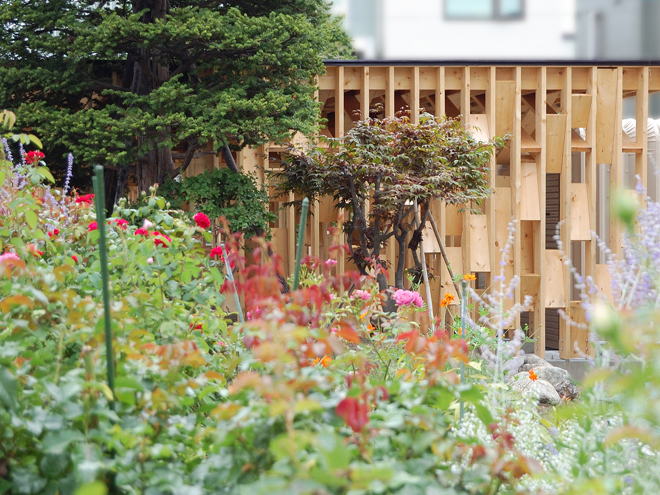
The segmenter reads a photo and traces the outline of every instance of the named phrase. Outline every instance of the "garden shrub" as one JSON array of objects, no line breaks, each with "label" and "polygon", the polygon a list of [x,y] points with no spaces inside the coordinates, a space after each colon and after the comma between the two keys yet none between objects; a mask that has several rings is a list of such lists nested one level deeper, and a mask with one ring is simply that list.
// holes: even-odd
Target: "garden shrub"
[{"label": "garden shrub", "polygon": [[214,222],[223,217],[229,222],[229,228],[234,232],[241,232],[246,239],[270,234],[269,222],[274,221],[277,217],[267,209],[269,201],[267,191],[259,188],[253,176],[240,173],[236,173],[224,168],[219,168],[191,177],[180,177],[166,182],[158,188],[158,193],[164,197],[170,202],[173,208],[180,208],[185,204],[194,204],[196,210],[205,213]]}]

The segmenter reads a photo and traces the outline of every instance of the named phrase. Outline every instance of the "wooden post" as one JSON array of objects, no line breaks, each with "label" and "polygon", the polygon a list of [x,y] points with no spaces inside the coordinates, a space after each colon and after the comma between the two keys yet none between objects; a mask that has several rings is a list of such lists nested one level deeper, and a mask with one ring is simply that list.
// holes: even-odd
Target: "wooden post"
[{"label": "wooden post", "polygon": [[[335,93],[335,137],[339,138],[344,136],[345,122],[344,97],[344,89],[345,85],[344,76],[344,67],[340,65],[337,69]],[[337,270],[338,274],[343,274],[345,270],[345,254],[343,249],[339,251]],[[345,237],[343,233],[339,233],[339,241],[341,245],[345,242]]]},{"label": "wooden post", "polygon": [[[510,174],[512,201],[511,200],[513,216],[517,221],[513,248],[511,253],[513,260],[513,274],[520,278],[522,273],[522,261],[521,250],[522,226],[519,220],[521,217],[521,184],[522,180],[521,163],[521,94],[522,76],[521,67],[519,66],[514,68],[515,86],[515,105],[514,112],[513,129],[510,148]],[[515,291],[514,298],[514,303],[519,303],[521,299],[521,288],[519,284]],[[515,328],[520,328],[520,314],[515,317]]]},{"label": "wooden post", "polygon": [[[571,256],[571,231],[570,227],[571,219],[570,209],[571,201],[572,167],[572,158],[571,137],[572,127],[571,116],[572,94],[572,67],[566,67],[563,72],[561,96],[562,113],[566,115],[566,120],[563,157],[560,178],[560,219],[563,223],[560,229],[560,235],[565,255]],[[570,359],[572,351],[571,327],[565,319],[559,318],[559,335],[560,359]],[[568,266],[562,264],[563,274],[563,289],[564,299],[566,303],[563,310],[570,319],[570,300],[572,276]]]},{"label": "wooden post", "polygon": [[[471,252],[470,248],[471,220],[471,215],[469,211],[471,204],[466,204],[463,216],[463,223],[462,228],[461,243],[463,262],[463,270],[466,274],[471,272]],[[470,67],[466,66],[463,71],[462,82],[462,87],[460,95],[460,107],[463,125],[468,125],[470,120],[470,104],[471,100],[470,93]]]},{"label": "wooden post", "polygon": [[642,185],[646,190],[648,187],[648,167],[647,163],[648,143],[648,102],[649,80],[649,67],[642,67],[638,69],[639,71],[636,98],[636,144],[642,148],[641,153],[635,153],[635,174],[641,178]]},{"label": "wooden post", "polygon": [[540,193],[539,201],[540,215],[540,221],[535,223],[534,236],[534,242],[535,252],[534,256],[535,274],[539,276],[539,286],[534,303],[533,332],[538,335],[534,348],[535,355],[545,356],[546,339],[545,324],[545,286],[546,282],[545,269],[546,227],[546,159],[547,154],[546,139],[547,72],[545,67],[539,67],[537,75],[537,86],[535,102],[535,134],[536,142],[542,146],[537,159],[538,174],[538,189]]}]

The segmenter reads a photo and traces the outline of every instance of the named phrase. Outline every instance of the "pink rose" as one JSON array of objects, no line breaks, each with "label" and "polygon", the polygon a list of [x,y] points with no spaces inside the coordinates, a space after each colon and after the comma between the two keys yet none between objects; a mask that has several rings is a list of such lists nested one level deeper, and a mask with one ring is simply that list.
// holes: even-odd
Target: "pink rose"
[{"label": "pink rose", "polygon": [[399,289],[394,293],[393,297],[398,307],[399,306],[408,306],[413,305],[419,307],[423,307],[423,300],[420,294],[414,291],[413,291]]},{"label": "pink rose", "polygon": [[358,289],[353,292],[351,298],[355,299],[359,299],[367,301],[371,299],[371,293],[367,291],[359,289]]}]

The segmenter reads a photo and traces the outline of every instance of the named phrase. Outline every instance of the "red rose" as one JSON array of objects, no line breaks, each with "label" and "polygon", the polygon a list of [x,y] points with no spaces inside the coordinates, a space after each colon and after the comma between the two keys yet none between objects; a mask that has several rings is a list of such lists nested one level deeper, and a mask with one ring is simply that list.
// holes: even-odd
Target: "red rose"
[{"label": "red rose", "polygon": [[75,199],[75,203],[82,204],[87,204],[91,205],[93,203],[94,195],[95,194],[86,194],[88,195],[79,196]]},{"label": "red rose", "polygon": [[45,156],[42,152],[38,151],[30,151],[24,155],[26,160],[27,164],[31,164],[39,162],[39,161],[45,157]]},{"label": "red rose", "polygon": [[75,255],[71,255],[71,258],[75,261],[73,262],[78,263],[78,257]]},{"label": "red rose", "polygon": [[56,228],[52,231],[48,232],[48,236],[50,237],[57,236],[60,234],[60,230]]},{"label": "red rose", "polygon": [[[224,257],[223,252],[221,247],[216,247],[211,250],[209,254],[210,258],[214,258],[215,257],[219,259],[217,260],[224,264]],[[230,266],[232,270],[235,268],[235,263],[230,258]]]},{"label": "red rose", "polygon": [[142,228],[138,228],[135,232],[134,235],[139,236],[137,235],[148,236],[149,234],[149,233],[147,229]]},{"label": "red rose", "polygon": [[109,223],[113,223],[114,222],[116,226],[124,230],[126,230],[126,229],[128,225],[128,221],[124,219],[111,219],[110,218]]},{"label": "red rose", "polygon": [[199,212],[193,217],[196,223],[200,228],[207,229],[210,225],[210,221],[208,217],[208,216],[201,212]]},{"label": "red rose", "polygon": [[[153,232],[153,235],[157,237],[154,239],[154,243],[156,246],[163,245],[164,247],[168,247],[171,242],[172,241],[170,237],[164,234],[157,232]],[[167,239],[167,243],[163,241],[163,239]]]},{"label": "red rose", "polygon": [[97,222],[91,222],[88,226],[88,231],[90,232],[98,229],[98,227]]}]

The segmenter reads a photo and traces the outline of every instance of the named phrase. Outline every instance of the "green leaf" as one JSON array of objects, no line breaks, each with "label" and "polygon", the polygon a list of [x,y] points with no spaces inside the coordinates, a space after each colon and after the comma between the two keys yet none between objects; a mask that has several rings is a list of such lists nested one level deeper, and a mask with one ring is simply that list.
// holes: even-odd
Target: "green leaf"
[{"label": "green leaf", "polygon": [[41,149],[43,149],[43,145],[39,138],[33,135],[34,134],[29,134],[28,137],[33,144],[34,144]]},{"label": "green leaf", "polygon": [[43,177],[47,179],[52,183],[55,183],[55,180],[51,173],[47,167],[38,167],[37,170],[39,174]]},{"label": "green leaf", "polygon": [[98,481],[94,481],[94,482],[86,484],[82,486],[76,490],[75,495],[107,495],[108,491],[107,487],[104,482]]},{"label": "green leaf", "polygon": [[31,229],[35,229],[37,225],[38,221],[38,218],[35,212],[31,210],[26,210],[24,216],[25,214],[25,218],[28,225]]},{"label": "green leaf", "polygon": [[15,377],[8,369],[3,366],[0,366],[0,402],[12,411],[16,409],[18,405],[17,398],[17,382]]},{"label": "green leaf", "polygon": [[44,437],[42,447],[44,452],[54,454],[62,454],[71,443],[84,440],[84,436],[79,430],[58,430],[56,431],[50,432]]}]

